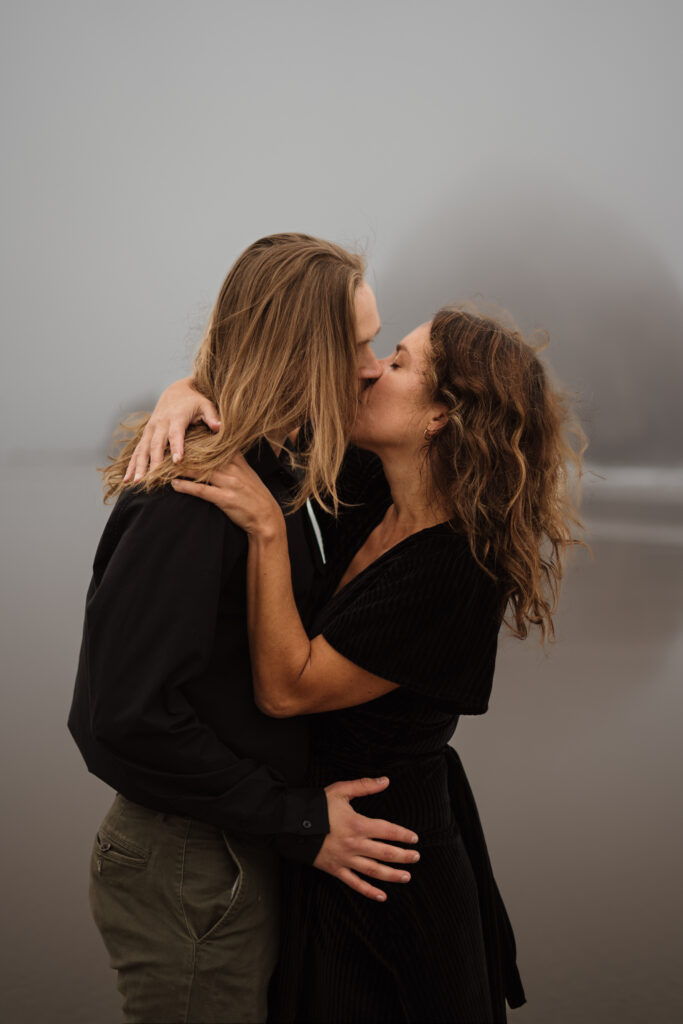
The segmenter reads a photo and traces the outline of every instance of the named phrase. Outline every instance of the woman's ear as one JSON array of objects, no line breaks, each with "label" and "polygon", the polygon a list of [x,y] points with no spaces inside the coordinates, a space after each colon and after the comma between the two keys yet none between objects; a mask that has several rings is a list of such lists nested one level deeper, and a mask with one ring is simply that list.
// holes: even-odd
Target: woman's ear
[{"label": "woman's ear", "polygon": [[433,436],[440,432],[447,425],[447,407],[444,405],[435,408],[438,409],[429,421],[427,429],[430,435]]}]

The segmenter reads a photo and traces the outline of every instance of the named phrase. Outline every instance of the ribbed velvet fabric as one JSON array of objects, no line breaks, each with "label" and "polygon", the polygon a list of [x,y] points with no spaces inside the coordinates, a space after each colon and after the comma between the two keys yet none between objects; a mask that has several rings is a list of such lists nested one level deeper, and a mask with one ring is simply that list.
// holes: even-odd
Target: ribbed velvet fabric
[{"label": "ribbed velvet fabric", "polygon": [[378,459],[353,449],[347,455],[339,487],[343,500],[356,503],[337,520],[321,517],[328,562],[312,636],[321,633],[333,647],[356,664],[400,685],[385,696],[362,705],[312,717],[313,753],[310,781],[313,786],[364,776],[390,775],[391,784],[385,792],[353,802],[358,812],[387,819],[418,831],[421,861],[411,869],[411,883],[387,885],[387,903],[369,901],[325,873],[289,864],[283,865],[283,931],[280,962],[271,988],[270,1021],[318,1024],[440,1024],[496,1024],[506,1021],[505,1002],[518,1007],[526,1000],[516,966],[513,933],[494,880],[475,803],[458,755],[449,747],[460,714],[482,714],[488,707],[501,614],[499,587],[473,560],[465,539],[445,523],[409,537],[373,563],[335,594],[335,589],[355,553],[382,518],[391,499]]}]

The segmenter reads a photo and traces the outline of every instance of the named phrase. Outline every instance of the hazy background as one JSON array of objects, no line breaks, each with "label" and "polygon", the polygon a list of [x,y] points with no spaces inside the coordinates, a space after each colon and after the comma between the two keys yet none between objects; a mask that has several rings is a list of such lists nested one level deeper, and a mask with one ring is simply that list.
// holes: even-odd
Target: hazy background
[{"label": "hazy background", "polygon": [[549,362],[581,397],[592,462],[602,473],[587,484],[586,512],[595,557],[578,557],[569,575],[558,623],[560,640],[548,659],[531,642],[502,641],[491,712],[480,719],[462,719],[456,736],[481,812],[497,877],[515,928],[528,1005],[509,1016],[519,1024],[678,1022],[683,1014],[680,864],[683,860],[680,802],[683,647],[683,206],[681,4],[674,2],[278,2],[5,2],[0,47],[2,126],[2,414],[3,850],[3,970],[0,1011],[6,1021],[114,1024],[118,1016],[114,979],[87,907],[87,867],[93,834],[112,796],[103,784],[88,775],[65,729],[91,561],[106,516],[96,470],[117,417],[151,402],[162,387],[186,371],[225,272],[246,244],[273,230],[301,230],[365,248],[385,327],[376,348],[381,356],[444,301],[480,295],[506,305],[525,327],[550,330]]}]

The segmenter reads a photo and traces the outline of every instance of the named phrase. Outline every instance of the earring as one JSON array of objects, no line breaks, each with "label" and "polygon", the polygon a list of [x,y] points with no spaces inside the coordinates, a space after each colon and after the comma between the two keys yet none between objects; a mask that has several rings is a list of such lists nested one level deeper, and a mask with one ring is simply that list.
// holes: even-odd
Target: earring
[{"label": "earring", "polygon": [[427,441],[431,441],[432,440],[434,435],[430,432],[428,426],[424,431],[423,435],[425,440]]}]

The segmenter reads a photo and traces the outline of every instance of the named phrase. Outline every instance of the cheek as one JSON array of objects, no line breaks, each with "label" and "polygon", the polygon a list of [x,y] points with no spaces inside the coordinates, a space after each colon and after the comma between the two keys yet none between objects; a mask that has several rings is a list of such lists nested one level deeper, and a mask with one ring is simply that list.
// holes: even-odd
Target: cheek
[{"label": "cheek", "polygon": [[397,371],[396,375],[387,381],[385,392],[383,396],[386,406],[390,406],[404,419],[413,418],[419,414],[421,406],[421,389],[418,382],[410,375],[405,372],[399,376],[402,371]]},{"label": "cheek", "polygon": [[371,395],[372,401],[372,410],[384,418],[392,413],[395,409],[401,405],[400,395],[393,382],[383,377],[374,387]]},{"label": "cheek", "polygon": [[[374,423],[395,437],[411,432],[414,421],[419,414],[416,403],[416,395],[408,380],[401,381],[397,378],[387,381],[381,380],[382,390],[372,394],[373,402],[369,410]],[[380,383],[375,387],[379,389]]]},{"label": "cheek", "polygon": [[393,401],[401,401],[406,391],[406,387],[409,382],[401,370],[397,370],[393,371],[389,369],[384,373],[382,377],[377,383],[377,387],[381,389],[380,392],[386,402]]}]

